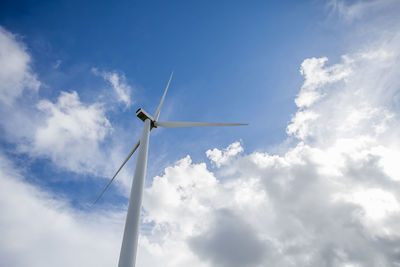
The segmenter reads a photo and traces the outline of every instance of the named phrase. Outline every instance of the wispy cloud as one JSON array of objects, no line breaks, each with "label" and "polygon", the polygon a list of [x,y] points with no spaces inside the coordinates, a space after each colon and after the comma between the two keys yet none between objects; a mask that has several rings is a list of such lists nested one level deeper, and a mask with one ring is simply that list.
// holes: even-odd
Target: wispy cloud
[{"label": "wispy cloud", "polygon": [[58,69],[61,65],[62,64],[62,60],[59,59],[57,60],[56,61],[52,66],[54,69]]},{"label": "wispy cloud", "polygon": [[30,65],[31,61],[31,57],[26,51],[25,45],[19,41],[17,36],[10,33],[0,26],[0,62],[1,66],[0,71],[0,101],[4,104],[11,105],[15,99],[21,96],[24,90],[33,90],[37,91],[40,86],[40,82],[38,81],[36,76],[32,71]]},{"label": "wispy cloud", "polygon": [[126,107],[130,107],[131,103],[131,93],[132,89],[130,85],[127,84],[126,78],[124,74],[118,74],[118,73],[114,71],[112,72],[100,71],[96,68],[92,68],[92,71],[95,75],[100,76],[104,79],[110,83],[117,96],[119,102],[120,102],[124,103]]},{"label": "wispy cloud", "polygon": [[361,19],[366,15],[370,15],[372,13],[384,12],[389,9],[393,9],[398,2],[399,1],[393,0],[378,0],[358,1],[336,0],[332,0],[328,2],[328,5],[333,11],[338,13],[341,17],[350,22],[354,20]]}]

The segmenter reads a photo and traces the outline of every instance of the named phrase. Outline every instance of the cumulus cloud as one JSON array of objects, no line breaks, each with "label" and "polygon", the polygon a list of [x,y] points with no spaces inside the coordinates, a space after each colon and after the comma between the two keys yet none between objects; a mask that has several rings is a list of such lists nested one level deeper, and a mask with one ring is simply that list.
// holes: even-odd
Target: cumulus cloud
[{"label": "cumulus cloud", "polygon": [[37,127],[33,137],[32,143],[28,149],[29,153],[36,156],[43,156],[51,158],[57,165],[79,172],[95,172],[94,168],[99,167],[94,162],[99,158],[100,152],[100,145],[104,138],[112,130],[111,125],[105,115],[105,111],[102,105],[96,103],[88,105],[81,102],[76,92],[62,92],[55,104],[47,100],[41,100],[37,105],[38,109],[43,113],[43,123]]},{"label": "cumulus cloud", "polygon": [[31,56],[27,53],[25,45],[19,41],[17,36],[10,33],[0,26],[0,63],[2,67],[0,69],[0,100],[3,104],[12,105],[15,99],[21,96],[24,90],[32,90],[37,91],[41,83],[38,81],[36,76],[32,71],[30,66],[31,62]]},{"label": "cumulus cloud", "polygon": [[[24,43],[15,35],[0,26],[0,61],[2,65],[0,72],[0,102],[4,102],[0,107],[0,113],[4,114],[0,119],[0,125],[3,133],[2,138],[15,145],[18,153],[25,153],[34,158],[40,157],[49,159],[57,166],[67,170],[82,173],[88,173],[101,176],[110,175],[126,152],[118,142],[111,144],[104,139],[111,137],[112,127],[107,117],[107,106],[102,102],[86,103],[81,101],[76,91],[69,92],[61,91],[59,96],[53,103],[50,99],[40,98],[38,92],[40,82],[30,65],[31,58]],[[126,183],[127,179],[124,170],[122,181]],[[27,94],[30,90],[35,94]],[[106,163],[115,162],[115,164],[104,164]]]},{"label": "cumulus cloud", "polygon": [[[174,249],[178,247],[199,266],[400,266],[398,251],[400,247],[400,169],[397,163],[400,154],[398,97],[400,88],[399,69],[399,33],[383,42],[343,56],[341,62],[331,65],[326,57],[305,59],[300,68],[304,83],[295,101],[299,108],[286,129],[288,134],[298,141],[281,156],[260,152],[242,155],[240,143],[236,142],[226,148],[209,150],[205,153],[212,163],[226,171],[212,173],[203,163],[193,163],[188,156],[165,170],[165,174],[155,178],[151,186],[146,189],[144,203],[146,221],[152,223],[152,233],[146,237],[146,249],[151,252],[151,245],[157,246],[157,255],[161,258],[178,254]],[[179,262],[170,265],[167,260],[165,266],[185,266]]]},{"label": "cumulus cloud", "polygon": [[211,150],[207,150],[206,152],[206,156],[218,167],[229,162],[230,159],[238,154],[243,151],[243,147],[241,146],[240,142],[234,142],[225,149],[222,151],[216,148]]},{"label": "cumulus cloud", "polygon": [[305,81],[298,96],[295,100],[296,105],[301,108],[310,106],[321,97],[323,96],[322,86],[336,82],[342,80],[351,73],[350,62],[352,60],[345,56],[342,57],[344,62],[349,64],[337,64],[332,66],[326,67],[325,65],[328,60],[329,59],[325,57],[321,58],[312,58],[304,60],[301,65],[300,72],[304,77]]},{"label": "cumulus cloud", "polygon": [[213,216],[215,217],[212,225],[206,233],[193,237],[189,239],[189,246],[202,258],[206,259],[211,262],[212,266],[241,266],[251,266],[262,265],[264,259],[268,253],[267,243],[262,241],[250,225],[247,225],[240,214],[234,214],[232,210],[226,210],[222,209],[214,212]]},{"label": "cumulus cloud", "polygon": [[[308,146],[300,143],[283,156],[270,155],[266,153],[255,153],[238,158],[225,168],[235,169],[235,178],[220,180],[202,164],[193,164],[188,157],[167,169],[165,175],[155,179],[152,186],[146,190],[145,198],[146,220],[155,223],[149,244],[157,244],[159,256],[164,258],[167,250],[169,256],[192,250],[185,256],[197,255],[198,264],[207,263],[207,266],[313,266],[340,266],[346,264],[359,264],[363,266],[391,266],[398,261],[394,255],[397,247],[384,245],[399,242],[396,236],[398,225],[394,222],[399,214],[395,190],[391,189],[394,184],[377,165],[372,165],[370,158],[359,158],[352,150],[330,151],[328,157],[348,158],[343,166],[337,167],[333,173],[329,172],[332,163],[319,157],[327,152],[318,148]],[[170,249],[177,247],[176,243],[180,243],[181,250],[175,251]],[[169,264],[167,260],[165,266],[185,266],[178,264]],[[391,203],[382,211],[378,211],[384,204]]]},{"label": "cumulus cloud", "polygon": [[396,47],[400,41],[398,33],[391,41],[383,43],[379,46],[370,47],[352,55],[343,56],[341,63],[330,66],[326,66],[327,58],[316,59],[314,58],[305,60],[302,64],[301,71],[305,78],[304,84],[295,102],[299,108],[287,129],[287,133],[303,140],[313,140],[320,143],[329,143],[339,138],[350,137],[357,135],[370,135],[376,138],[386,131],[387,126],[395,121],[395,102],[393,97],[397,97],[400,84],[395,71],[399,66],[398,58],[399,52]]},{"label": "cumulus cloud", "polygon": [[124,103],[128,108],[131,104],[131,93],[132,89],[130,85],[127,84],[126,78],[124,74],[118,74],[118,73],[114,71],[112,72],[100,71],[96,68],[93,68],[92,71],[95,75],[100,76],[105,80],[109,82],[117,95],[118,101]]}]

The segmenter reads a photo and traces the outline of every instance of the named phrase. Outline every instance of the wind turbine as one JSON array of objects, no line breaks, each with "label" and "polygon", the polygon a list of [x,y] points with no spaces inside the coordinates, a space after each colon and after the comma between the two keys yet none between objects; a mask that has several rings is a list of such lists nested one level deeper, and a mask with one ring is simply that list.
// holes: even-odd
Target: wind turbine
[{"label": "wind turbine", "polygon": [[173,75],[173,72],[172,72],[160,102],[153,118],[147,112],[140,108],[136,112],[137,117],[141,119],[144,123],[141,137],[130,152],[117,171],[105,187],[94,203],[95,205],[110,185],[120,171],[135,151],[139,148],[131,190],[123,238],[119,260],[118,267],[134,267],[136,262],[136,258],[139,232],[140,216],[147,163],[148,153],[149,133],[154,128],[160,127],[171,128],[186,127],[209,126],[237,126],[246,125],[248,124],[236,123],[219,123],[197,122],[182,122],[176,121],[166,122],[158,121],[159,115],[169,86]]}]

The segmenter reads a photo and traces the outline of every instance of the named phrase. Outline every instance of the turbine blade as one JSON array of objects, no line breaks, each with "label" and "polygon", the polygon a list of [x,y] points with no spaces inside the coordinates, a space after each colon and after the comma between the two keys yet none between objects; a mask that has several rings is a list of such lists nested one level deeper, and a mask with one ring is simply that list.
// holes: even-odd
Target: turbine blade
[{"label": "turbine blade", "polygon": [[158,107],[154,116],[154,120],[157,121],[159,117],[161,109],[162,106],[167,92],[169,86],[173,75],[173,71],[171,74],[168,82],[163,95]]},{"label": "turbine blade", "polygon": [[97,198],[93,204],[94,205],[99,201],[102,196],[111,184],[117,175],[136,150],[139,147],[140,143],[140,139],[135,145],[128,155],[114,175],[109,181],[105,187]]},{"label": "turbine blade", "polygon": [[215,126],[240,126],[247,125],[249,124],[237,123],[219,123],[199,122],[179,122],[175,121],[169,122],[161,122],[157,121],[153,124],[157,127],[173,128],[184,127],[188,127]]}]

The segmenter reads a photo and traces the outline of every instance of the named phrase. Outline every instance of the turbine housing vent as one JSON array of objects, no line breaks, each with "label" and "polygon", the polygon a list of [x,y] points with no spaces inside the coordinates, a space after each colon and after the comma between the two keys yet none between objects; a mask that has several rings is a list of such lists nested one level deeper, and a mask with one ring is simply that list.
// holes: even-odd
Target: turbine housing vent
[{"label": "turbine housing vent", "polygon": [[153,122],[154,120],[152,116],[147,113],[147,112],[140,108],[136,111],[136,113],[137,117],[141,119],[142,121],[146,121],[144,120],[148,119]]}]

